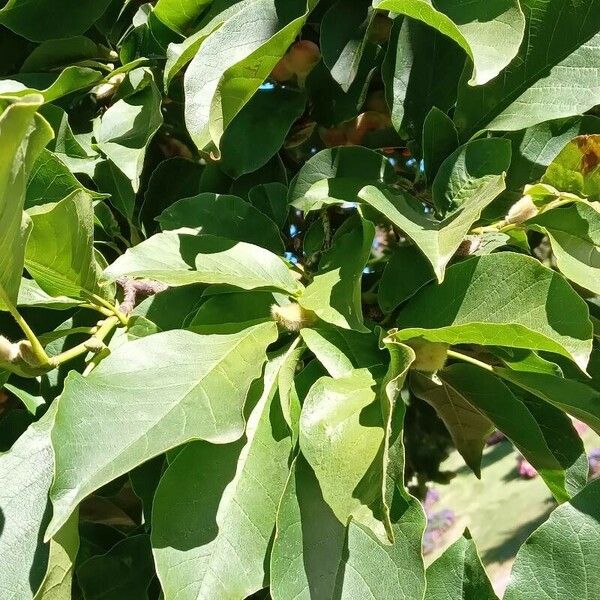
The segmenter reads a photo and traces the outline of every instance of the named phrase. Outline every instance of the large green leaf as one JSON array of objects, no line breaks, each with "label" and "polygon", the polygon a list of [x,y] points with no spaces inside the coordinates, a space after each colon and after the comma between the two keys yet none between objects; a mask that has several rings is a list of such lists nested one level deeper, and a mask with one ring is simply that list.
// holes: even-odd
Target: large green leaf
[{"label": "large green leaf", "polygon": [[[233,3],[228,0],[223,0],[223,2],[215,2],[206,16],[202,21],[201,27],[195,33],[180,43],[170,43],[167,49],[167,59],[164,72],[164,86],[167,92],[171,82],[177,73],[188,63],[192,60],[200,47],[205,40],[210,34],[221,26],[225,21],[238,12],[254,2],[256,0],[241,0]],[[176,0],[166,0],[171,4],[175,4]],[[193,2],[198,0],[189,0]]]},{"label": "large green leaf", "polygon": [[44,149],[35,163],[28,181],[26,195],[25,208],[60,201],[76,190],[85,190],[92,198],[103,198],[107,196],[86,189],[77,179],[58,155],[48,150]]},{"label": "large green leaf", "polygon": [[24,96],[34,92],[39,92],[43,97],[45,102],[52,102],[62,97],[82,89],[90,88],[102,78],[102,72],[86,67],[68,66],[56,76],[50,73],[34,74],[24,74],[17,76],[13,79],[0,81],[0,93],[4,93],[17,96]]},{"label": "large green leaf", "polygon": [[297,294],[302,288],[282,259],[265,249],[245,242],[238,242],[210,235],[195,235],[173,231],[167,231],[156,235],[127,251],[106,269],[105,274],[110,280],[125,276],[135,278],[151,278],[171,286],[176,286],[194,283],[229,284],[245,289],[266,288]]},{"label": "large green leaf", "polygon": [[519,386],[530,393],[539,397],[587,424],[600,435],[600,391],[579,381],[545,373],[538,373],[522,371],[518,371],[496,367],[495,372],[506,380]]},{"label": "large green leaf", "polygon": [[80,542],[78,527],[79,523],[79,514],[75,512],[50,542],[48,558],[48,565],[45,577],[33,600],[72,600],[72,582],[74,574],[74,567],[79,548]]},{"label": "large green leaf", "polygon": [[329,598],[340,600],[354,600],[358,598],[371,598],[375,600],[386,600],[393,598],[417,599],[422,597],[425,589],[424,570],[421,552],[421,541],[425,520],[420,504],[415,500],[396,492],[391,511],[395,541],[394,545],[382,544],[365,528],[353,520],[346,528],[341,524],[324,499],[315,475],[303,457],[299,455],[294,464],[277,514],[277,529],[271,557],[271,594],[274,600]]},{"label": "large green leaf", "polygon": [[0,513],[2,517],[2,528],[0,532],[0,559],[3,564],[11,567],[0,569],[0,586],[3,598],[10,600],[32,600],[45,575],[48,556],[48,547],[40,543],[50,515],[47,497],[54,471],[54,463],[50,441],[50,432],[56,411],[53,404],[43,418],[29,427],[8,452],[0,454]]},{"label": "large green leaf", "polygon": [[142,67],[129,72],[119,91],[120,97],[103,115],[95,131],[98,148],[132,181],[133,190],[138,191],[146,149],[150,141],[164,121],[160,110],[161,96],[150,70]]},{"label": "large green leaf", "polygon": [[374,0],[373,4],[376,8],[406,15],[414,19],[419,20],[454,40],[469,56],[473,64],[473,73],[469,83],[473,85],[482,85],[497,76],[511,61],[516,55],[522,40],[525,28],[525,19],[517,0],[494,0],[471,3],[458,3],[451,0],[439,0],[434,4],[429,0]]},{"label": "large green leaf", "polygon": [[146,600],[148,596],[148,588],[154,575],[152,557],[150,551],[150,541],[148,535],[132,535],[117,543],[105,554],[93,556],[82,564],[77,571],[77,578],[86,600],[99,600],[125,598],[129,600]]},{"label": "large green leaf", "polygon": [[201,13],[213,0],[158,0],[155,6],[154,13],[165,25],[178,32],[184,34],[189,27],[193,25],[195,20]]},{"label": "large green leaf", "polygon": [[258,91],[241,110],[232,121],[224,133],[220,142],[221,158],[220,165],[224,172],[234,178],[253,172],[264,166],[281,148],[294,122],[303,114],[306,104],[306,95],[301,89],[280,86]]},{"label": "large green leaf", "polygon": [[478,555],[476,546],[467,529],[463,535],[453,544],[433,563],[427,568],[427,592],[424,600],[498,600]]},{"label": "large green leaf", "polygon": [[344,92],[348,91],[357,74],[364,49],[368,42],[367,29],[369,23],[368,12],[370,0],[357,0],[349,5],[344,3],[344,0],[338,0],[329,9],[323,17],[320,30],[320,48],[324,63],[330,71],[333,78],[340,86]]},{"label": "large green leaf", "polygon": [[426,115],[423,126],[422,146],[424,169],[428,179],[432,181],[442,163],[459,145],[458,133],[454,124],[448,115],[434,106]]},{"label": "large green leaf", "polygon": [[597,551],[598,540],[600,536],[600,479],[593,481],[581,492],[569,502],[562,505],[551,514],[548,520],[535,531],[518,552],[513,568],[509,585],[503,600],[537,600],[541,597],[551,600],[594,600],[600,587],[600,555]]},{"label": "large green leaf", "polygon": [[0,11],[0,24],[4,25],[22,36],[35,41],[68,37],[80,34],[87,30],[105,12],[111,0],[63,0],[59,11],[54,0],[9,0]]},{"label": "large green leaf", "polygon": [[437,373],[441,381],[490,421],[512,441],[525,457],[538,471],[555,497],[560,502],[566,500],[585,485],[588,468],[583,446],[567,417],[552,407],[535,401],[529,402],[522,401],[502,382],[492,373],[470,364],[454,364]]},{"label": "large green leaf", "polygon": [[595,61],[599,41],[598,32],[600,28],[600,3],[596,0],[581,2],[565,2],[561,0],[521,0],[527,21],[525,37],[515,60],[504,70],[503,75],[482,86],[474,87],[467,85],[468,72],[464,72],[459,91],[455,120],[458,128],[465,138],[482,129],[503,130],[517,130],[545,121],[582,113],[599,102],[598,65]]},{"label": "large green leaf", "polygon": [[557,267],[567,278],[597,294],[600,294],[600,203],[588,204],[580,201],[568,207],[551,210],[527,221],[527,225],[539,228],[548,235],[556,261]]},{"label": "large green leaf", "polygon": [[[268,584],[267,558],[279,502],[287,481],[292,443],[275,393],[277,389],[277,375],[287,354],[283,353],[267,363],[264,378],[255,388],[259,397],[248,419],[245,437],[233,444],[215,445],[204,442],[192,442],[178,455],[161,480],[155,497],[152,521],[152,540],[158,575],[165,595],[183,600],[245,598]],[[198,500],[202,503],[201,511],[197,509]]]},{"label": "large green leaf", "polygon": [[76,191],[56,203],[46,204],[30,209],[28,213],[33,223],[33,229],[26,247],[25,264],[28,271],[43,290],[52,296],[64,296],[83,299],[85,292],[102,295],[109,295],[109,288],[104,288],[106,292],[97,284],[102,271],[96,260],[93,247],[94,213],[91,197],[84,191]]},{"label": "large green leaf", "polygon": [[323,150],[312,157],[305,163],[290,184],[288,200],[292,206],[305,211],[316,210],[327,204],[340,204],[344,202],[355,202],[359,191],[366,185],[391,182],[394,178],[394,170],[389,161],[382,155],[363,147],[341,147]]},{"label": "large green leaf", "polygon": [[218,147],[224,131],[264,81],[299,33],[316,0],[286,0],[286,4],[277,0],[257,0],[229,18],[203,42],[187,70],[185,77],[186,104],[185,108],[187,129],[198,148],[203,149],[212,141]]},{"label": "large green leaf", "polygon": [[487,440],[494,429],[493,423],[483,414],[474,407],[460,390],[452,386],[443,378],[437,382],[418,372],[414,372],[410,377],[411,389],[414,394],[432,406],[445,425],[452,438],[454,445],[465,461],[478,478],[481,476],[481,461],[483,449]]},{"label": "large green leaf", "polygon": [[422,287],[434,279],[434,274],[430,264],[421,251],[414,245],[395,247],[390,255],[380,280],[378,291],[378,301],[381,308],[385,313],[389,313],[414,294]]},{"label": "large green leaf", "polygon": [[267,346],[276,339],[277,333],[274,323],[264,323],[230,335],[200,335],[180,330],[171,331],[142,338],[120,346],[86,378],[71,370],[60,399],[56,423],[52,433],[52,441],[56,462],[56,476],[51,493],[54,509],[50,532],[57,531],[82,499],[97,488],[158,454],[193,439],[203,439],[216,443],[226,443],[239,439],[244,429],[242,410],[251,382],[260,374],[265,359]]},{"label": "large green leaf", "polygon": [[360,331],[366,331],[362,316],[361,283],[362,273],[369,258],[375,231],[372,222],[357,218],[348,221],[336,232],[331,249],[324,254],[319,265],[319,270],[310,284],[299,298],[299,303],[306,309],[313,311],[318,317],[327,322],[340,327]]},{"label": "large green leaf", "polygon": [[385,363],[385,353],[379,349],[377,336],[372,333],[361,333],[337,327],[328,327],[322,324],[320,326],[302,329],[300,333],[306,345],[323,365],[333,378],[348,375],[353,368],[372,368]]},{"label": "large green leaf", "polygon": [[5,310],[16,304],[23,267],[26,242],[30,232],[31,224],[30,219],[23,215],[27,177],[39,154],[52,136],[52,131],[47,122],[34,114],[44,101],[39,94],[31,94],[19,99],[0,97],[0,145],[3,155],[0,165],[0,271],[0,309]]},{"label": "large green leaf", "polygon": [[475,140],[460,147],[442,163],[433,182],[432,189],[432,196],[433,202],[438,212],[443,215],[453,212],[477,198],[485,195],[488,187],[496,187],[498,193],[504,189],[503,174],[508,170],[511,160],[511,145],[505,140],[494,138]]},{"label": "large green leaf", "polygon": [[189,198],[185,198],[174,203],[161,214],[157,219],[163,231],[177,229],[184,227],[196,229],[198,233],[214,235],[230,239],[249,243],[264,247],[278,254],[283,254],[284,249],[278,229],[272,220],[249,203],[236,196],[205,193]]},{"label": "large green leaf", "polygon": [[350,519],[366,525],[382,540],[387,536],[386,527],[381,520],[381,484],[378,480],[376,462],[384,442],[385,434],[380,407],[376,397],[376,382],[367,369],[359,369],[336,379],[325,377],[318,380],[312,387],[304,401],[300,418],[300,447],[304,456],[315,472],[325,499],[340,522],[346,526]]},{"label": "large green leaf", "polygon": [[504,252],[469,259],[448,269],[446,278],[441,285],[431,284],[416,294],[399,314],[397,339],[404,340],[419,337],[432,341],[453,344],[467,343],[543,350],[556,353],[573,359],[585,371],[591,350],[592,327],[584,301],[576,294],[561,275],[546,268],[533,258],[509,252]]},{"label": "large green leaf", "polygon": [[452,107],[456,100],[456,84],[464,64],[464,55],[454,41],[442,33],[417,20],[397,18],[394,23],[382,69],[387,102],[390,107],[392,123],[398,131],[410,138],[419,140],[425,119],[429,111],[435,107],[444,111]]},{"label": "large green leaf", "polygon": [[[402,192],[398,193],[369,186],[362,189],[358,194],[361,200],[381,213],[413,240],[430,263],[439,282],[443,281],[446,267],[474,223],[479,219],[484,208],[490,204],[504,189],[504,175],[500,174],[482,177],[481,185],[470,177],[465,177],[463,181],[472,194],[465,192],[466,198],[457,197],[463,204],[442,221],[435,220],[425,213],[420,204],[414,197]],[[460,182],[455,191],[460,192]],[[444,177],[441,170],[437,177]]]}]

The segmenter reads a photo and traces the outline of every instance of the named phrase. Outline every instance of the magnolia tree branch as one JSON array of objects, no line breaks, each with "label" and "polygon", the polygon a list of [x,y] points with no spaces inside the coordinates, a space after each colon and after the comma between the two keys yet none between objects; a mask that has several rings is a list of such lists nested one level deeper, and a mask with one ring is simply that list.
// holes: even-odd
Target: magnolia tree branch
[{"label": "magnolia tree branch", "polygon": [[159,282],[147,279],[133,280],[125,277],[116,280],[123,290],[123,300],[118,309],[127,316],[134,308],[138,300],[139,296],[150,296],[166,290],[168,286]]}]

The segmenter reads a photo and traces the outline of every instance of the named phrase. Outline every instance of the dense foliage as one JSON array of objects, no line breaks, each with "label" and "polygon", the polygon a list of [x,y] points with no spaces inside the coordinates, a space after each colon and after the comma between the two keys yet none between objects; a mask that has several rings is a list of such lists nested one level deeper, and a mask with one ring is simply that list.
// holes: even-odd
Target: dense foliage
[{"label": "dense foliage", "polygon": [[3,600],[136,599],[490,600],[496,597],[468,531],[426,569],[422,552],[427,519],[422,504],[430,482],[449,480],[439,464],[454,447],[478,476],[484,445],[494,431],[502,432],[539,474],[555,499],[556,508],[519,550],[504,600],[598,600],[600,596],[600,480],[588,481],[588,461],[572,417],[600,433],[600,98],[600,0],[157,0],[0,0],[0,400],[0,596]]}]

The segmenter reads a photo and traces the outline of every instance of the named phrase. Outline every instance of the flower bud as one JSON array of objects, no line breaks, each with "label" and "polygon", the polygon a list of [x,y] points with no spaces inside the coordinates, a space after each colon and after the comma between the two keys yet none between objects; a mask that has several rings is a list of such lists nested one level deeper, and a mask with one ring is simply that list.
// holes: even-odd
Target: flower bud
[{"label": "flower bud", "polygon": [[529,219],[534,217],[538,214],[539,210],[533,201],[532,197],[529,195],[525,195],[511,207],[504,220],[509,224],[519,224]]},{"label": "flower bud", "polygon": [[4,336],[0,336],[0,362],[13,362],[18,359],[19,355],[19,345],[11,342],[6,338]]},{"label": "flower bud", "polygon": [[432,373],[443,368],[447,359],[447,353],[450,346],[446,344],[429,342],[424,340],[411,340],[405,343],[414,350],[416,357],[410,368],[414,370]]},{"label": "flower bud", "polygon": [[316,321],[316,317],[312,311],[308,311],[295,302],[282,306],[275,304],[271,306],[271,314],[273,318],[279,326],[288,331],[296,332],[303,328],[312,324]]}]

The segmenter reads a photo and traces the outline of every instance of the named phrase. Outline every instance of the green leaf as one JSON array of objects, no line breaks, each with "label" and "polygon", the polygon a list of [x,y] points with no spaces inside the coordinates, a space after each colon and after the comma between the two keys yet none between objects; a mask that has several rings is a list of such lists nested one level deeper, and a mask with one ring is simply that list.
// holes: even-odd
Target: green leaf
[{"label": "green leaf", "polygon": [[32,94],[19,99],[0,98],[0,146],[3,150],[3,159],[0,164],[0,248],[0,254],[11,259],[0,261],[0,310],[6,310],[16,304],[24,263],[25,247],[31,228],[30,219],[23,214],[27,178],[39,154],[52,136],[51,127],[40,117],[34,115],[44,100],[37,94]]},{"label": "green leaf", "polygon": [[[420,337],[429,341],[457,344],[467,343],[532,349],[553,352],[574,360],[581,369],[585,370],[591,351],[592,328],[585,303],[572,289],[561,275],[546,268],[533,258],[508,252],[503,252],[469,259],[448,269],[446,278],[441,285],[429,285],[416,294],[399,315],[397,339],[402,340]],[[569,305],[568,315],[563,309]]]},{"label": "green leaf", "polygon": [[225,294],[220,293],[207,299],[192,318],[186,328],[199,333],[228,333],[235,332],[255,324],[272,320],[271,308],[274,303],[273,294],[266,292],[238,292]]},{"label": "green leaf", "polygon": [[349,5],[342,0],[338,0],[329,9],[323,17],[320,30],[320,47],[324,63],[330,71],[333,78],[341,87],[344,92],[348,91],[357,74],[364,49],[367,42],[368,11],[370,0],[355,1]]},{"label": "green leaf", "polygon": [[72,583],[74,572],[74,565],[78,553],[80,542],[78,527],[79,523],[79,514],[75,512],[50,542],[47,572],[33,600],[72,600]]},{"label": "green leaf", "polygon": [[351,520],[364,524],[384,541],[387,535],[387,526],[382,523],[381,504],[381,482],[378,477],[382,472],[377,466],[385,435],[380,407],[376,397],[375,381],[367,369],[359,369],[334,379],[324,376],[313,385],[304,401],[300,418],[300,448],[303,455],[314,470],[322,491],[324,500],[330,505],[333,512],[344,527]]},{"label": "green leaf", "polygon": [[41,307],[51,309],[65,310],[78,305],[80,301],[65,296],[53,297],[46,293],[34,280],[22,277],[20,285],[17,306]]},{"label": "green leaf", "polygon": [[464,55],[452,39],[417,20],[399,17],[395,19],[382,68],[382,75],[384,82],[387,101],[391,109],[391,116],[394,127],[408,137],[419,140],[426,115],[435,107],[444,111],[450,109],[456,101],[456,83],[460,76],[464,62]]},{"label": "green leaf", "polygon": [[45,528],[50,516],[47,497],[54,471],[54,463],[50,441],[50,430],[53,424],[56,405],[52,405],[43,418],[29,427],[8,452],[0,454],[0,508],[3,526],[0,532],[0,559],[2,564],[11,566],[0,570],[0,586],[5,597],[17,600],[32,600],[45,575],[48,558],[48,547],[40,543]]},{"label": "green leaf", "polygon": [[585,485],[588,468],[582,443],[575,432],[569,419],[563,414],[541,403],[521,401],[507,386],[492,373],[470,364],[454,364],[439,372],[439,378],[490,421],[511,440],[524,456],[537,470],[559,503],[567,499],[575,492]]},{"label": "green leaf", "polygon": [[[593,481],[580,493],[569,502],[559,507],[550,515],[549,519],[536,530],[519,550],[513,568],[509,585],[503,600],[537,600],[541,594],[549,600],[570,600],[574,598],[585,600],[592,600],[600,584],[600,573],[596,548],[600,534],[600,480]],[[556,552],[548,552],[554,548],[561,550]]]},{"label": "green leaf", "polygon": [[320,209],[323,205],[357,201],[359,192],[365,185],[392,182],[395,177],[393,167],[384,156],[363,147],[340,147],[323,150],[307,160],[291,182],[288,194],[288,200],[291,205],[306,212]]},{"label": "green leaf", "polygon": [[164,211],[157,219],[163,231],[178,229],[184,227],[194,229],[199,233],[217,236],[261,246],[277,254],[283,254],[284,248],[277,226],[266,216],[251,204],[236,196],[205,193],[177,201]]},{"label": "green leaf", "polygon": [[303,114],[306,104],[306,94],[301,90],[289,87],[276,87],[272,89],[259,90],[240,111],[231,122],[223,134],[220,143],[221,158],[220,165],[224,172],[233,178],[255,171],[265,165],[281,148],[294,122]]},{"label": "green leaf", "polygon": [[226,443],[239,439],[244,429],[242,410],[251,383],[260,373],[265,359],[267,346],[277,338],[276,326],[272,323],[264,323],[232,335],[201,335],[179,330],[144,337],[120,346],[85,378],[73,371],[68,376],[60,399],[57,420],[51,437],[56,461],[56,477],[51,491],[54,513],[49,532],[57,531],[81,500],[94,490],[160,453],[193,439],[203,439],[216,443]]},{"label": "green leaf", "polygon": [[547,211],[527,221],[527,225],[541,230],[547,234],[550,241],[558,269],[570,280],[598,295],[600,291],[600,205],[578,202],[570,206]]},{"label": "green leaf", "polygon": [[133,535],[117,543],[105,554],[92,557],[80,566],[77,571],[78,581],[86,600],[115,600],[126,597],[130,600],[146,600],[148,596],[148,588],[154,575],[149,536],[145,535]]},{"label": "green leaf", "polygon": [[271,557],[271,594],[274,600],[329,598],[352,600],[356,598],[371,598],[378,600],[393,598],[422,598],[425,590],[424,570],[421,552],[421,541],[425,520],[420,504],[412,498],[396,493],[392,506],[393,530],[396,541],[393,545],[382,544],[366,529],[352,520],[346,529],[339,521],[323,498],[319,483],[310,467],[300,454],[294,463],[277,515],[277,529]]},{"label": "green leaf", "polygon": [[302,329],[300,333],[309,350],[314,354],[333,378],[346,376],[354,369],[374,367],[386,363],[385,354],[379,349],[377,337],[372,333],[361,333],[345,329],[322,325],[317,327]]},{"label": "green leaf", "polygon": [[34,41],[69,37],[83,33],[102,15],[109,5],[110,0],[63,0],[58,12],[56,4],[53,0],[9,0],[0,11],[0,24],[4,25],[20,35]]},{"label": "green leaf", "polygon": [[459,144],[458,133],[453,122],[448,115],[434,106],[427,114],[423,126],[423,136],[422,143],[424,167],[428,180],[432,181],[441,165],[448,156],[458,148]]},{"label": "green leaf", "polygon": [[111,58],[109,50],[96,43],[86,36],[76,36],[69,38],[48,40],[42,43],[31,52],[19,70],[23,73],[34,73],[42,71],[48,71],[67,66],[71,63],[95,59],[104,60]]},{"label": "green leaf", "polygon": [[402,246],[394,249],[390,256],[380,279],[378,291],[378,302],[383,312],[388,313],[393,311],[403,302],[412,296],[423,286],[433,280],[435,276],[430,264],[420,250],[415,246]]},{"label": "green leaf", "polygon": [[522,131],[510,132],[506,136],[512,142],[512,159],[510,168],[507,174],[507,189],[514,191],[519,195],[516,199],[521,197],[524,186],[542,178],[547,168],[569,142],[577,136],[593,133],[600,133],[600,119],[589,115],[541,123]]},{"label": "green leaf", "polygon": [[[446,267],[461,244],[474,223],[479,219],[484,208],[490,204],[504,189],[504,174],[487,176],[479,180],[473,180],[458,168],[456,192],[461,194],[461,184],[467,186],[463,196],[456,197],[462,203],[454,212],[441,221],[432,220],[422,209],[422,205],[414,198],[403,192],[397,193],[370,186],[363,188],[359,193],[360,199],[381,213],[408,236],[419,248],[431,264],[438,281],[443,282]],[[438,177],[443,177],[443,171],[439,170]],[[454,183],[450,177],[449,183]]]},{"label": "green leaf", "polygon": [[60,201],[73,192],[80,190],[85,192],[89,196],[96,199],[106,198],[106,195],[89,190],[82,185],[56,154],[44,148],[39,156],[32,169],[27,186],[25,204],[25,208]]},{"label": "green leaf", "polygon": [[128,250],[105,270],[105,276],[113,281],[124,276],[135,278],[149,278],[174,286],[196,283],[219,284],[230,284],[243,289],[252,289],[261,288],[282,291],[292,295],[298,294],[303,287],[294,277],[281,258],[263,248],[244,242],[238,242],[210,235],[196,235],[171,231],[158,234]]},{"label": "green leaf", "polygon": [[[101,295],[110,298],[110,288],[100,288],[98,281],[101,274],[101,269],[95,258],[93,244],[94,212],[90,196],[85,191],[76,191],[57,203],[46,204],[30,209],[28,213],[33,224],[33,229],[26,247],[25,264],[27,270],[44,291],[53,296],[64,296],[84,299],[85,292]],[[57,237],[57,231],[63,232]]]},{"label": "green leaf", "polygon": [[525,372],[495,367],[494,371],[504,379],[519,386],[532,394],[537,396],[585,423],[600,435],[600,391],[578,381],[544,373]]},{"label": "green leaf", "polygon": [[126,78],[119,88],[120,97],[102,116],[95,132],[98,147],[132,182],[133,191],[138,191],[147,145],[163,123],[163,119],[160,108],[161,97],[151,71],[146,68],[137,68],[127,74]]},{"label": "green leaf", "polygon": [[[473,4],[456,3],[451,0],[439,0],[434,6],[430,0],[374,0],[373,5],[378,9],[404,14],[422,22],[454,40],[466,52],[473,64],[473,72],[469,85],[482,85],[497,76],[514,58],[521,44],[525,29],[525,19],[517,0],[495,0]],[[502,41],[501,43],[491,43],[489,40]]]},{"label": "green leaf", "polygon": [[438,212],[444,216],[455,211],[464,205],[485,194],[489,187],[496,188],[498,193],[504,189],[504,180],[503,176],[510,166],[511,156],[511,145],[505,140],[493,138],[472,141],[460,147],[442,163],[433,182],[432,189],[433,202]]},{"label": "green leaf", "polygon": [[[186,100],[185,107],[186,125],[192,139],[201,151],[212,141],[218,148],[224,131],[264,81],[299,33],[315,0],[288,0],[284,11],[276,0],[257,0],[229,18],[203,42],[184,75]],[[252,27],[248,27],[248,22],[252,22]]]},{"label": "green leaf", "polygon": [[258,185],[250,189],[248,193],[248,201],[259,210],[277,224],[281,230],[286,222],[288,212],[287,193],[287,188],[284,184],[275,182]]},{"label": "green leaf", "polygon": [[[167,50],[167,59],[164,72],[164,87],[167,92],[176,74],[188,63],[193,59],[202,44],[208,36],[232,16],[252,4],[256,0],[240,0],[232,4],[229,0],[224,0],[221,2],[215,2],[205,19],[202,20],[202,25],[198,31],[180,43],[170,43]],[[176,1],[167,0],[170,4]]]},{"label": "green leaf", "polygon": [[322,320],[340,327],[360,331],[368,331],[363,322],[361,292],[361,281],[362,273],[369,258],[375,232],[375,228],[371,222],[357,217],[346,222],[344,226],[337,231],[334,237],[331,249],[324,254],[319,265],[319,270],[309,285],[299,299],[300,306],[312,311]]},{"label": "green leaf", "polygon": [[595,3],[565,3],[561,0],[521,0],[527,21],[525,36],[515,59],[504,71],[502,76],[476,88],[466,84],[468,75],[465,70],[459,89],[458,101],[454,120],[464,139],[483,129],[502,130],[518,130],[546,121],[582,113],[598,103],[600,92],[598,85],[598,68],[594,60],[599,42],[600,14]]},{"label": "green leaf", "polygon": [[166,25],[175,31],[184,34],[194,23],[197,18],[206,7],[211,4],[212,0],[158,0],[154,9],[154,14]]},{"label": "green leaf", "polygon": [[105,193],[110,194],[110,202],[114,208],[130,222],[133,220],[133,216],[135,205],[135,194],[131,182],[123,172],[119,170],[111,160],[106,160],[99,163],[95,169],[94,174],[94,179],[99,188]]},{"label": "green leaf", "polygon": [[[277,387],[277,375],[287,353],[282,353],[267,364],[263,381],[256,389],[258,399],[249,416],[245,437],[235,443],[222,446],[201,442],[190,443],[171,464],[159,484],[154,504],[152,523],[152,541],[157,570],[165,594],[183,600],[245,598],[268,584],[267,563],[279,500],[286,484],[292,447],[290,436],[275,394]],[[227,564],[227,578],[219,575]],[[197,510],[197,500],[202,498],[202,510]]]},{"label": "green leaf", "polygon": [[7,94],[15,96],[25,96],[33,92],[39,92],[43,97],[45,102],[52,102],[74,92],[91,87],[102,79],[102,72],[85,67],[68,66],[57,76],[50,74],[22,74],[10,80],[0,81],[0,94]]},{"label": "green leaf", "polygon": [[460,390],[452,386],[443,377],[437,382],[418,372],[413,372],[410,379],[412,392],[419,398],[431,405],[448,430],[456,448],[463,458],[465,462],[479,479],[481,475],[481,463],[482,453],[487,440],[494,429],[493,423],[483,414],[474,407]]},{"label": "green leaf", "polygon": [[463,535],[453,544],[433,563],[427,568],[427,592],[424,600],[498,600],[479,557],[476,546],[467,529]]},{"label": "green leaf", "polygon": [[561,191],[590,197],[591,200],[600,200],[600,135],[582,135],[574,138],[565,146],[548,167],[542,179],[542,183],[548,184]]}]

